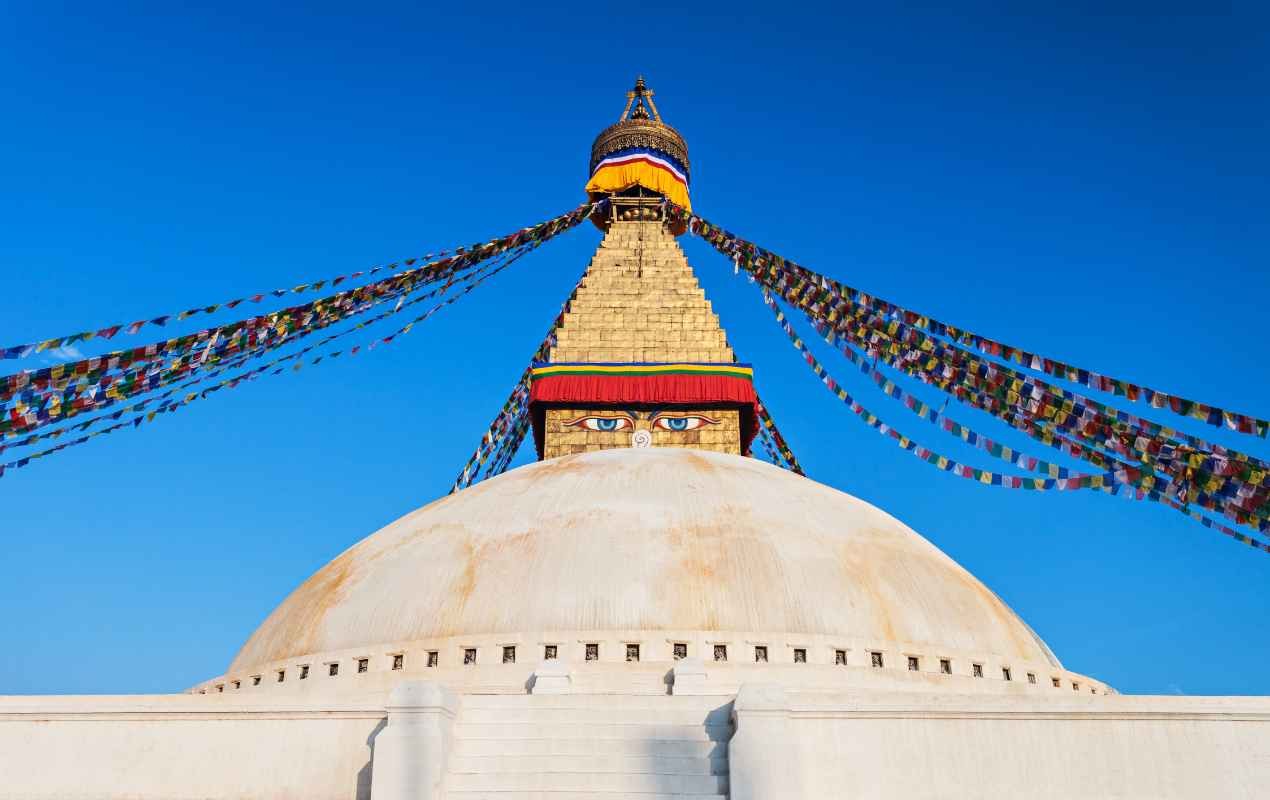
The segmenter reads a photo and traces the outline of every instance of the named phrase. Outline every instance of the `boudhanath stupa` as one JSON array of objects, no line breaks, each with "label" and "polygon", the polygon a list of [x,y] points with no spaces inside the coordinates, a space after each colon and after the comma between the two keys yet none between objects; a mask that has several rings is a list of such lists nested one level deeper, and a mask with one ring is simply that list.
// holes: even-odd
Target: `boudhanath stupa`
[{"label": "boudhanath stupa", "polygon": [[597,221],[604,234],[545,360],[534,365],[530,410],[537,461],[429,503],[354,544],[294,590],[251,634],[224,670],[180,695],[0,698],[0,798],[217,798],[425,800],[600,798],[607,800],[797,800],[801,798],[1249,798],[1270,796],[1270,699],[1262,697],[1163,697],[1122,695],[1095,676],[1070,672],[1036,632],[982,582],[897,518],[843,492],[749,456],[761,420],[752,367],[738,359],[659,205],[690,203],[689,151],[682,135],[665,123],[642,79],[629,94],[621,118],[596,138],[586,192],[609,201]]}]

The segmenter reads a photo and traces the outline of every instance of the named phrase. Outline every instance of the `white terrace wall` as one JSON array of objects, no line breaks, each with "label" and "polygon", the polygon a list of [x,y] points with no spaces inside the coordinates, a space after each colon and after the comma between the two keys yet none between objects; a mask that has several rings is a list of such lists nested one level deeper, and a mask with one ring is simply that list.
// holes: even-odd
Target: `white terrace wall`
[{"label": "white terrace wall", "polygon": [[1266,798],[1270,794],[1270,697],[1215,697],[1079,696],[1064,700],[1034,697],[891,694],[787,694],[773,686],[745,685],[733,705],[736,728],[730,747],[732,800],[794,800],[831,797],[870,800],[874,798],[1054,798],[1151,798]]},{"label": "white terrace wall", "polygon": [[0,798],[7,800],[123,800],[183,800],[195,798],[258,798],[266,800],[362,800],[370,798],[372,742],[387,717],[383,706],[293,704],[181,695],[157,696],[43,697],[0,697]]},{"label": "white terrace wall", "polygon": [[[1270,785],[1270,698],[1206,698],[1082,695],[1060,698],[1029,692],[1005,695],[886,692],[788,693],[771,685],[745,684],[734,702],[735,733],[729,745],[731,800],[806,800],[825,798],[1062,798],[1264,798]],[[277,800],[370,800],[375,743],[385,728],[385,700],[172,696],[0,698],[0,799],[171,800],[214,798]]]}]

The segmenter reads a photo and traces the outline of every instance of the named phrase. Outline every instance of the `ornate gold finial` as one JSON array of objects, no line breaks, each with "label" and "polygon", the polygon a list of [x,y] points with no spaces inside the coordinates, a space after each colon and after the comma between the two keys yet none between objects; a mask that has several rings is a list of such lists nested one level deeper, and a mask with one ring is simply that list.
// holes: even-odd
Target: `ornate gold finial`
[{"label": "ornate gold finial", "polygon": [[[601,132],[592,144],[587,193],[594,199],[622,194],[638,193],[647,190],[667,198],[679,206],[690,209],[688,152],[683,137],[673,128],[662,121],[653,99],[654,92],[648,87],[642,75],[637,77],[633,88],[626,93],[627,101],[619,120]],[[602,229],[607,229],[607,218],[596,217],[592,220]],[[682,223],[671,229],[677,234],[682,232]]]},{"label": "ornate gold finial", "polygon": [[687,148],[681,135],[673,128],[663,122],[653,99],[655,92],[647,86],[643,75],[638,75],[633,88],[626,93],[627,101],[617,123],[604,130],[593,143],[590,167],[592,171],[604,156],[623,148],[647,146],[662,150],[680,162],[685,172],[689,169]]},{"label": "ornate gold finial", "polygon": [[627,103],[619,119],[620,123],[628,119],[661,121],[660,116],[652,99],[655,93],[646,86],[643,76],[639,75],[636,80],[634,88],[627,92]]}]

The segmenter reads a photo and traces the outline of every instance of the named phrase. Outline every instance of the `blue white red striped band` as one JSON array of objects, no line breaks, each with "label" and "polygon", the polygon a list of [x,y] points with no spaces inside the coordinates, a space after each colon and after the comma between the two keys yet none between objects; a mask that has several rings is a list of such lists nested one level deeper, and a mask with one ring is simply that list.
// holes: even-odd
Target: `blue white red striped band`
[{"label": "blue white red striped band", "polygon": [[688,187],[689,180],[686,170],[673,159],[660,151],[646,148],[628,148],[608,155],[598,162],[592,172],[593,175],[601,169],[607,166],[617,166],[637,162],[643,162],[667,170],[681,183]]}]

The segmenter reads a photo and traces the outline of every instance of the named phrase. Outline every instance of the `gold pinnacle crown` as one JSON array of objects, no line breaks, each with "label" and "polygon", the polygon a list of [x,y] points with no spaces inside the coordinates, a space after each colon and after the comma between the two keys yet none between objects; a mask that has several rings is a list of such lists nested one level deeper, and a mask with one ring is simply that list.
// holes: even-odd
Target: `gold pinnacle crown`
[{"label": "gold pinnacle crown", "polygon": [[680,133],[662,121],[653,99],[654,91],[646,86],[643,76],[638,76],[633,89],[627,92],[627,102],[618,122],[602,131],[596,138],[592,146],[589,170],[593,171],[600,160],[609,154],[633,147],[647,147],[662,151],[679,162],[686,173],[690,168],[686,143]]}]

